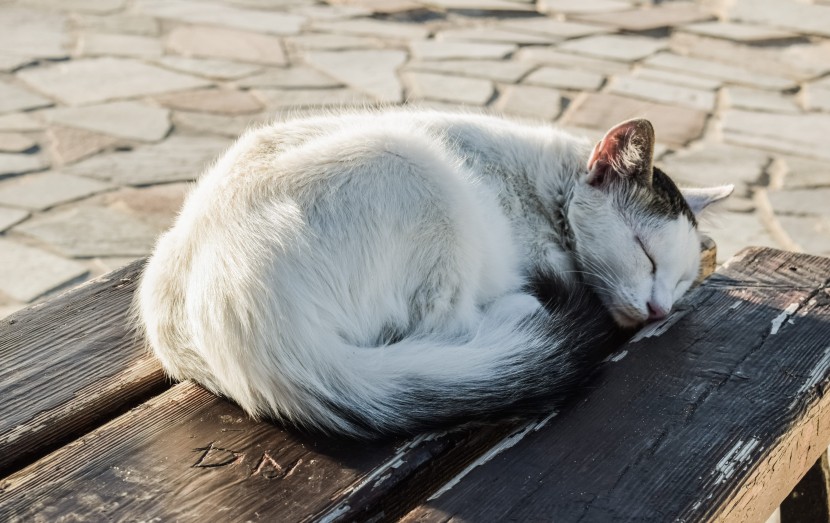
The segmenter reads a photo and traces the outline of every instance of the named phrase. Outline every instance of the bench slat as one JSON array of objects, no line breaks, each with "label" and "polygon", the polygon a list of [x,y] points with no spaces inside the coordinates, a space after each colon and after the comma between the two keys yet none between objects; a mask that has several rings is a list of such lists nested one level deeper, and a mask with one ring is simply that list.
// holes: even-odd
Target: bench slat
[{"label": "bench slat", "polygon": [[0,321],[0,399],[0,473],[17,467],[97,425],[167,387],[161,368],[127,328],[126,315],[143,262],[139,261],[43,304],[28,308]]},{"label": "bench slat", "polygon": [[763,249],[749,249],[705,282],[661,329],[651,328],[651,336],[639,335],[621,349],[593,385],[586,398],[537,431],[531,431],[503,453],[486,455],[427,502],[404,517],[404,521],[613,521],[763,521],[785,497],[830,443],[830,396],[823,393],[830,377],[830,259]]}]

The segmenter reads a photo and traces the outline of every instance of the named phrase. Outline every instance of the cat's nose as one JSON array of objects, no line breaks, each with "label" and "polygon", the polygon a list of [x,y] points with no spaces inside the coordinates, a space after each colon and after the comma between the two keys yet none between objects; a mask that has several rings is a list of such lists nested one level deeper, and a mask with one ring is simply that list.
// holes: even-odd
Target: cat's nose
[{"label": "cat's nose", "polygon": [[648,318],[650,320],[659,320],[665,318],[668,314],[669,310],[668,310],[659,304],[649,301],[647,305],[649,315]]}]

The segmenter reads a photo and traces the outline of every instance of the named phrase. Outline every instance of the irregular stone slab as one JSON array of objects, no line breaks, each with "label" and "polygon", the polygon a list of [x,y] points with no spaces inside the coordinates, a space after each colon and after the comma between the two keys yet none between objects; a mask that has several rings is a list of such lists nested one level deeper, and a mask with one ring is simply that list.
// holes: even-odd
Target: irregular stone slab
[{"label": "irregular stone slab", "polygon": [[208,78],[223,80],[233,80],[254,74],[262,70],[262,66],[246,63],[240,63],[231,61],[214,59],[197,59],[174,56],[166,56],[154,61],[158,64],[168,68]]},{"label": "irregular stone slab", "polygon": [[237,85],[247,88],[258,87],[294,88],[295,89],[304,88],[311,89],[330,88],[342,86],[342,82],[334,79],[309,67],[303,66],[296,66],[285,69],[274,69],[255,76],[248,77],[237,82]]},{"label": "irregular stone slab", "polygon": [[13,71],[25,65],[33,63],[35,60],[31,57],[12,54],[7,54],[3,51],[0,51],[0,71]]},{"label": "irregular stone slab", "polygon": [[748,246],[762,246],[780,248],[784,247],[776,242],[765,228],[755,213],[744,213],[723,211],[719,214],[718,223],[705,233],[714,239],[717,246],[717,263],[723,263]]},{"label": "irregular stone slab", "polygon": [[27,211],[20,209],[9,208],[0,206],[0,233],[4,233],[7,229],[29,217],[30,213]]},{"label": "irregular stone slab", "polygon": [[93,13],[110,13],[124,8],[127,2],[126,0],[27,0],[27,4],[52,9],[58,9],[68,11],[77,11]]},{"label": "irregular stone slab", "polygon": [[723,132],[723,140],[728,143],[771,151],[779,152],[784,154],[800,156],[811,158],[824,159],[830,161],[830,151],[823,149],[817,149],[813,146],[801,142],[787,141],[782,141],[781,137],[758,135],[743,134],[729,130]]},{"label": "irregular stone slab", "polygon": [[474,27],[470,28],[449,29],[441,31],[434,37],[438,40],[445,41],[468,41],[530,45],[540,44],[545,45],[561,41],[561,38],[535,33],[526,32],[516,29],[492,27]]},{"label": "irregular stone slab", "polygon": [[371,104],[373,100],[363,93],[347,88],[325,89],[272,89],[261,89],[257,91],[258,96],[264,100],[268,108],[281,110],[286,109],[317,107],[336,107],[340,108],[357,106],[364,107]]},{"label": "irregular stone slab", "polygon": [[738,0],[729,6],[729,16],[734,20],[749,21],[792,30],[804,34],[830,37],[830,6],[818,5],[780,0]]},{"label": "irregular stone slab", "polygon": [[228,89],[207,89],[209,90],[189,91],[169,94],[156,97],[156,99],[161,105],[175,109],[219,114],[234,115],[258,112],[264,108],[263,104],[248,92]]},{"label": "irregular stone slab", "polygon": [[643,66],[634,71],[633,76],[649,80],[682,86],[700,89],[713,90],[720,88],[724,83],[720,80],[697,76],[689,74]]},{"label": "irregular stone slab", "polygon": [[78,107],[63,107],[42,112],[45,119],[50,122],[122,138],[151,142],[160,140],[166,136],[170,129],[169,110],[131,101],[125,101]]},{"label": "irregular stone slab", "polygon": [[217,4],[202,2],[175,0],[141,0],[137,6],[137,11],[157,17],[176,20],[193,24],[204,24],[222,26],[251,31],[281,35],[297,34],[307,19],[301,15],[270,11],[258,11],[238,8]]},{"label": "irregular stone slab", "polygon": [[4,82],[0,82],[0,113],[4,113],[16,111],[26,110],[53,105],[53,101],[16,86]]},{"label": "irregular stone slab", "polygon": [[558,90],[548,88],[524,85],[508,86],[500,95],[495,104],[496,109],[510,115],[518,116],[538,120],[552,121],[560,114],[562,98]]},{"label": "irregular stone slab", "polygon": [[587,71],[583,71],[546,66],[531,73],[524,81],[524,83],[565,89],[595,91],[601,87],[605,79],[603,75]]},{"label": "irregular stone slab", "polygon": [[424,60],[469,59],[495,59],[502,58],[515,51],[519,47],[511,44],[498,44],[424,40],[410,42],[410,49],[414,57]]},{"label": "irregular stone slab", "polygon": [[776,215],[784,214],[799,215],[819,215],[830,218],[830,208],[827,204],[830,199],[830,188],[820,188],[794,189],[788,189],[776,191],[769,191],[768,196]]},{"label": "irregular stone slab", "polygon": [[145,185],[178,181],[189,181],[195,179],[211,161],[224,151],[230,142],[224,139],[207,137],[172,136],[163,142],[154,145],[141,147],[131,151],[108,153],[94,157],[64,169],[64,172],[109,181],[123,185]]},{"label": "irregular stone slab", "polygon": [[313,20],[338,20],[348,18],[365,17],[373,15],[372,9],[358,5],[344,5],[330,4],[328,5],[308,5],[292,9],[291,12],[305,16]]},{"label": "irregular stone slab", "polygon": [[55,248],[68,256],[83,258],[102,256],[142,256],[151,252],[156,236],[162,231],[125,213],[106,208],[96,207],[76,207],[30,219],[15,227],[15,231],[23,233]]},{"label": "irregular stone slab", "polygon": [[37,142],[29,136],[18,133],[4,133],[0,132],[0,152],[12,152],[10,153],[23,152],[36,146],[37,146]]},{"label": "irregular stone slab", "polygon": [[830,112],[830,87],[816,84],[807,85],[804,91],[804,95],[805,105],[807,109],[817,111],[825,111]]},{"label": "irregular stone slab", "polygon": [[57,289],[86,275],[88,270],[84,265],[58,257],[43,250],[26,246],[12,240],[0,238],[0,250],[3,254],[0,258],[0,291],[13,298],[25,302],[29,302],[49,292]]},{"label": "irregular stone slab", "polygon": [[102,33],[119,34],[133,34],[147,36],[155,36],[159,34],[160,30],[160,25],[157,19],[149,16],[130,14],[109,15],[107,16],[85,15],[76,14],[73,18],[80,28]]},{"label": "irregular stone slab", "polygon": [[784,78],[755,72],[740,68],[733,65],[728,65],[702,59],[676,55],[671,53],[662,53],[645,59],[645,64],[653,67],[683,72],[689,74],[719,79],[726,82],[763,88],[767,89],[782,90],[793,88],[796,84],[791,80]]},{"label": "irregular stone slab", "polygon": [[306,57],[307,62],[314,67],[352,87],[371,95],[381,102],[388,103],[398,103],[402,101],[402,88],[397,76],[397,69],[403,64],[407,57],[406,52],[395,50],[356,50],[339,52],[309,52]]},{"label": "irregular stone slab", "polygon": [[137,188],[129,187],[102,194],[89,201],[99,206],[124,212],[133,216],[139,217],[141,221],[158,230],[164,230],[171,226],[182,207],[185,197],[192,188],[192,183],[170,183],[146,187]]},{"label": "irregular stone slab", "polygon": [[514,83],[526,75],[535,65],[531,63],[523,62],[499,60],[445,60],[441,61],[410,62],[406,65],[407,70],[412,70],[447,73],[464,76],[483,78],[501,82]]},{"label": "irregular stone slab", "polygon": [[716,143],[703,143],[690,150],[685,150],[665,156],[657,164],[678,183],[701,187],[732,183],[737,185],[736,196],[744,195],[747,191],[747,186],[759,182],[769,161],[769,155],[764,152]]},{"label": "irregular stone slab", "polygon": [[30,175],[0,183],[0,204],[12,207],[16,207],[31,210],[43,210],[64,203],[80,199],[113,188],[110,184],[86,178],[50,172],[41,174]]},{"label": "irregular stone slab", "polygon": [[712,91],[695,89],[643,79],[631,76],[616,78],[611,85],[609,92],[639,98],[707,111],[711,111],[715,108],[716,94]]},{"label": "irregular stone slab", "polygon": [[620,0],[593,0],[589,2],[582,0],[539,0],[537,3],[538,9],[542,12],[549,12],[566,14],[587,13],[622,11],[630,9],[631,4]]},{"label": "irregular stone slab", "polygon": [[419,24],[411,24],[370,19],[349,20],[328,22],[316,22],[311,26],[315,30],[340,34],[371,36],[401,40],[413,40],[426,38],[430,30]]},{"label": "irregular stone slab", "polygon": [[763,44],[789,40],[799,36],[795,33],[767,26],[738,23],[727,21],[713,21],[686,25],[677,30],[691,33],[749,44]]},{"label": "irregular stone slab", "polygon": [[733,109],[726,111],[723,117],[723,129],[727,140],[733,140],[735,135],[741,135],[765,139],[760,142],[756,142],[777,151],[793,153],[816,158],[830,158],[830,150],[827,146],[826,136],[830,136],[830,114],[778,114],[753,112]]},{"label": "irregular stone slab", "polygon": [[44,129],[44,124],[39,120],[33,118],[27,114],[23,113],[0,115],[0,130],[5,131],[38,131]]},{"label": "irregular stone slab", "polygon": [[583,100],[567,111],[561,123],[564,125],[606,130],[620,122],[636,116],[648,118],[654,125],[657,141],[674,146],[684,144],[700,136],[705,124],[707,113],[692,109],[633,99],[606,93],[590,93]]},{"label": "irregular stone slab", "polygon": [[830,220],[825,216],[811,216],[807,217],[793,216],[782,216],[777,217],[778,221],[788,235],[803,251],[819,255],[827,256],[830,252]]},{"label": "irregular stone slab", "polygon": [[583,14],[575,16],[576,20],[614,26],[612,27],[629,31],[644,31],[660,29],[706,20],[710,20],[715,17],[709,12],[694,4],[680,4],[676,5],[668,4],[663,7],[655,7],[648,9],[640,9],[621,12]]},{"label": "irregular stone slab", "polygon": [[421,0],[421,2],[428,7],[451,10],[459,10],[490,11],[501,13],[520,12],[518,13],[534,12],[535,10],[532,5],[515,1],[493,0]]},{"label": "irregular stone slab", "polygon": [[549,64],[564,67],[570,69],[594,71],[605,74],[618,74],[627,72],[630,68],[628,64],[619,62],[587,57],[559,51],[551,47],[527,47],[519,50],[515,55],[516,60],[540,64]]},{"label": "irregular stone slab", "polygon": [[472,105],[485,105],[493,95],[494,91],[492,83],[488,80],[445,75],[422,72],[407,72],[402,74],[411,88],[409,92],[412,98],[423,98]]},{"label": "irregular stone slab", "polygon": [[800,110],[793,96],[786,96],[776,92],[740,87],[729,87],[725,92],[729,106],[735,108],[766,112],[798,113]]},{"label": "irregular stone slab", "polygon": [[48,161],[43,157],[39,155],[25,154],[18,154],[0,153],[0,178],[10,175],[19,174],[46,169],[49,165]]},{"label": "irregular stone slab", "polygon": [[0,13],[0,48],[3,52],[29,58],[50,58],[55,59],[67,56],[66,46],[69,40],[69,36],[66,29],[67,21],[63,14],[40,11],[8,6],[4,6]]},{"label": "irregular stone slab", "polygon": [[78,40],[77,49],[79,54],[87,56],[105,56],[110,55],[140,58],[159,56],[163,54],[163,47],[157,39],[139,35],[109,34],[82,34]]},{"label": "irregular stone slab", "polygon": [[594,25],[579,23],[568,21],[562,21],[546,17],[535,17],[533,18],[514,18],[508,19],[501,23],[500,26],[511,29],[529,33],[546,35],[558,39],[567,39],[609,32],[609,29]]},{"label": "irregular stone slab", "polygon": [[227,29],[207,27],[186,27],[182,26],[174,29],[168,36],[166,43],[168,48],[186,57],[202,57],[226,59],[261,64],[282,66],[287,63],[280,39],[270,36]]},{"label": "irregular stone slab", "polygon": [[690,33],[676,32],[671,35],[670,45],[673,51],[681,55],[687,55],[712,61],[717,63],[776,77],[790,77],[801,80],[806,80],[830,72],[830,41],[811,41],[795,43],[788,45],[755,46],[714,38],[705,37]]},{"label": "irregular stone slab", "polygon": [[50,141],[50,151],[56,163],[62,165],[73,163],[102,151],[119,143],[119,139],[112,136],[69,127],[52,126],[47,133]]},{"label": "irregular stone slab", "polygon": [[595,35],[565,42],[560,45],[559,49],[581,54],[602,58],[627,62],[639,60],[649,56],[668,46],[666,40],[626,35]]},{"label": "irregular stone slab", "polygon": [[287,39],[290,45],[301,50],[333,50],[356,49],[379,48],[385,47],[383,41],[379,39],[370,37],[321,33],[307,33]]},{"label": "irregular stone slab", "polygon": [[176,111],[173,115],[173,120],[177,128],[187,128],[198,132],[236,138],[248,129],[274,120],[274,115],[269,112],[256,115],[228,116],[182,111]]},{"label": "irregular stone slab", "polygon": [[786,173],[783,184],[785,188],[797,189],[819,187],[830,187],[830,163],[793,157],[787,157],[782,159],[786,167]]},{"label": "irregular stone slab", "polygon": [[92,59],[75,60],[51,66],[24,70],[17,74],[19,78],[41,91],[50,95],[67,104],[76,105],[149,95],[172,91],[189,89],[210,85],[209,81],[195,77],[173,72],[132,59],[120,58],[96,58]]}]

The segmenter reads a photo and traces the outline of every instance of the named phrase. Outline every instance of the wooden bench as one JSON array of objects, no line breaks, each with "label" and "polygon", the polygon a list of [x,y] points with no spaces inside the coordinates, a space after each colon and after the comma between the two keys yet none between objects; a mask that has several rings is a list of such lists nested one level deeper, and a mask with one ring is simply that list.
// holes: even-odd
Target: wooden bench
[{"label": "wooden bench", "polygon": [[[269,423],[251,421],[239,408],[191,383],[170,384],[126,324],[128,307],[142,264],[134,264],[43,304],[28,308],[0,322],[0,521],[56,520],[59,516],[90,520],[263,521],[450,521],[762,521],[776,508],[830,443],[830,398],[822,394],[830,379],[830,259],[755,248],[746,250],[701,284],[665,322],[648,327],[613,355],[585,392],[560,414],[525,422],[422,435],[408,440],[367,443],[315,437]],[[715,263],[710,245],[708,265]]]}]

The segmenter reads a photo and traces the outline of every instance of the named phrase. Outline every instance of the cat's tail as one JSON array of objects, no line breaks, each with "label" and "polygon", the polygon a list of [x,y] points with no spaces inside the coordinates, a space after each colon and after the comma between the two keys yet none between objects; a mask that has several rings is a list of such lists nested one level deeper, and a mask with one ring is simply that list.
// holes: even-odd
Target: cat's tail
[{"label": "cat's tail", "polygon": [[544,305],[529,293],[512,294],[496,301],[485,313],[476,329],[464,338],[431,335],[411,338],[381,347],[356,347],[323,335],[317,342],[340,345],[327,347],[320,352],[340,355],[313,376],[281,376],[291,382],[303,405],[299,410],[279,408],[280,399],[272,399],[274,408],[265,410],[298,423],[329,431],[366,435],[411,433],[465,422],[549,413],[583,385],[592,371],[622,340],[623,335],[599,300],[583,286],[571,286],[547,279],[547,285],[539,288],[549,301]]}]

